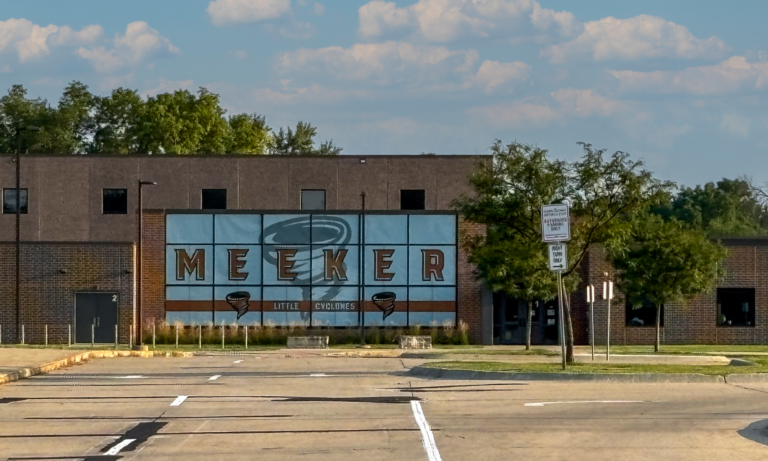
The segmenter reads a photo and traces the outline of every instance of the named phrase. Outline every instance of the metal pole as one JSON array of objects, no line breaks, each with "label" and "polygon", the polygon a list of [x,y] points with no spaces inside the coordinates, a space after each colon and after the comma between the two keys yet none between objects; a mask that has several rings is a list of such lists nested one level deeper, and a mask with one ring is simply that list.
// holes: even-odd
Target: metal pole
[{"label": "metal pole", "polygon": [[156,330],[156,326],[154,322],[153,321],[152,330],[152,346],[154,350],[155,348],[155,342]]},{"label": "metal pole", "polygon": [[202,325],[199,325],[199,348],[202,349],[202,336],[201,331],[202,333]]},{"label": "metal pole", "polygon": [[22,332],[21,339],[21,343],[22,345],[25,344],[25,327],[22,323],[21,328],[21,334]]},{"label": "metal pole", "polygon": [[94,347],[95,343],[95,323],[92,323],[92,348]]},{"label": "metal pole", "polygon": [[[18,338],[20,322],[20,178],[21,170],[20,172],[21,130],[19,127],[17,130],[17,149],[16,153],[15,188],[15,207],[16,205],[15,214],[15,291],[16,325],[16,334]],[[22,344],[24,343],[22,338]]]},{"label": "metal pole", "polygon": [[71,324],[68,324],[68,347],[71,347]]},{"label": "metal pole", "polygon": [[562,297],[563,293],[561,275],[561,271],[557,271],[558,295],[559,317],[559,330],[561,346],[562,368],[564,371],[566,368],[566,353],[564,325],[564,317]]},{"label": "metal pole", "polygon": [[610,357],[610,340],[611,318],[611,298],[609,295],[607,306],[608,311],[607,314],[607,330],[606,353],[606,361],[609,361]]},{"label": "metal pole", "polygon": [[131,325],[129,327],[129,349],[132,349],[133,347],[133,335],[134,327],[135,326]]},{"label": "metal pole", "polygon": [[115,324],[115,347],[117,348],[119,343],[118,338],[118,324]]},{"label": "metal pole", "polygon": [[137,313],[139,329],[139,333],[137,337],[137,345],[143,345],[143,340],[141,332],[143,323],[142,312],[142,262],[143,218],[143,207],[142,186],[141,179],[138,182],[138,206],[139,210],[138,215],[138,228],[137,263],[137,301],[138,306]]},{"label": "metal pole", "polygon": [[245,349],[248,349],[248,325],[246,325],[245,328]]},{"label": "metal pole", "polygon": [[594,353],[595,349],[594,340],[595,336],[594,331],[594,287],[590,286],[591,293],[590,302],[590,337],[591,349],[592,361],[594,361]]},{"label": "metal pole", "polygon": [[175,347],[178,348],[179,342],[179,328],[178,323],[176,326],[175,324],[176,330],[176,335],[175,340],[176,342]]},{"label": "metal pole", "polygon": [[365,334],[364,294],[363,293],[365,284],[363,280],[365,276],[364,264],[365,258],[365,247],[364,243],[365,229],[365,200],[366,194],[364,190],[361,194],[361,207],[360,224],[361,234],[359,238],[361,246],[361,262],[360,266],[361,278],[361,286],[359,294],[360,324],[360,347],[366,347]]},{"label": "metal pole", "polygon": [[46,323],[44,327],[45,347],[46,346],[48,345],[48,327]]},{"label": "metal pole", "polygon": [[0,325],[0,345],[2,345],[2,325]]},{"label": "metal pole", "polygon": [[222,349],[226,348],[225,347],[225,333],[224,326],[222,323],[221,327],[222,337]]}]

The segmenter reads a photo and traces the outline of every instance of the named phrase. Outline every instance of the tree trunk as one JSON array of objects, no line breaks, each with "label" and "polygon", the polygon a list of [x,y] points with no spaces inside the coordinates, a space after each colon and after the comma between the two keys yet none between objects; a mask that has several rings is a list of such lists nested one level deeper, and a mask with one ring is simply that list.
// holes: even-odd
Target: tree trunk
[{"label": "tree trunk", "polygon": [[532,319],[532,312],[533,302],[528,300],[527,305],[526,328],[526,346],[525,350],[530,350],[531,345]]},{"label": "tree trunk", "polygon": [[656,332],[655,338],[654,351],[658,353],[660,348],[660,328],[661,310],[661,306],[656,305],[656,313],[655,334]]},{"label": "tree trunk", "polygon": [[[566,324],[565,323],[566,331],[566,362],[570,364],[575,362],[574,357],[574,337],[573,332],[572,319],[570,307],[570,293],[564,295],[564,312]],[[565,291],[563,288],[563,294]]]}]

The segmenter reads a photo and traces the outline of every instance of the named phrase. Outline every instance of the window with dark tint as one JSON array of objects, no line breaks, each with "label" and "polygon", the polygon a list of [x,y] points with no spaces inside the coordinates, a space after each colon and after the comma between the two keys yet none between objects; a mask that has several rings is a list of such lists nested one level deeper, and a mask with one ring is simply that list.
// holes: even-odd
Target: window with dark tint
[{"label": "window with dark tint", "polygon": [[127,214],[127,189],[103,189],[103,214]]},{"label": "window with dark tint", "polygon": [[[14,188],[3,189],[3,213],[8,213],[15,214],[17,210],[16,189]],[[20,196],[21,200],[20,213],[24,214],[28,214],[28,190],[24,188],[25,189],[20,189]]]},{"label": "window with dark tint", "polygon": [[227,189],[202,189],[202,209],[218,209],[222,210],[227,209]]},{"label": "window with dark tint", "polygon": [[[645,301],[641,306],[634,306],[628,302],[626,304],[626,325],[631,327],[636,326],[655,326],[656,318],[656,308],[655,304],[649,301]],[[660,315],[660,325],[664,327],[664,307],[662,304]]]},{"label": "window with dark tint", "polygon": [[755,326],[755,290],[752,288],[717,288],[717,301],[718,315],[717,322],[718,326]]},{"label": "window with dark tint", "polygon": [[401,203],[401,210],[425,210],[425,190],[401,190],[400,205]]},{"label": "window with dark tint", "polygon": [[326,210],[326,190],[301,190],[301,210]]}]

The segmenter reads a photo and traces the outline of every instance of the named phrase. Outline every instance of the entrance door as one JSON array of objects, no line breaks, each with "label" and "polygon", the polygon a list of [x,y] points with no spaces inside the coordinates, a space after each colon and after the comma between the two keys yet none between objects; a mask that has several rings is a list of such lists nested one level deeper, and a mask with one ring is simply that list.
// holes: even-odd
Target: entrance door
[{"label": "entrance door", "polygon": [[[527,319],[526,312],[528,304],[524,301],[508,297],[501,293],[494,293],[494,333],[493,344],[525,344],[526,326]],[[535,345],[547,345],[558,344],[557,299],[545,302],[537,301],[533,303],[531,326],[531,342]]]},{"label": "entrance door", "polygon": [[75,343],[89,343],[93,340],[97,343],[115,343],[115,326],[117,322],[117,315],[118,295],[114,293],[76,293],[75,314]]}]

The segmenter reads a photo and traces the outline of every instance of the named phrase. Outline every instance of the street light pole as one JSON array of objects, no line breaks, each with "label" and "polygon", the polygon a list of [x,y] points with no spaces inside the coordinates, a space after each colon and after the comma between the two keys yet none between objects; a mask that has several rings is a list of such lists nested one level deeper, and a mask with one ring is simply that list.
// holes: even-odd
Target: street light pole
[{"label": "street light pole", "polygon": [[361,224],[360,222],[361,235],[359,236],[361,248],[360,269],[361,276],[359,282],[361,285],[359,292],[360,320],[360,343],[358,347],[364,348],[368,348],[365,341],[364,306],[365,302],[364,288],[365,290],[365,270],[364,266],[365,262],[365,248],[364,244],[365,240],[365,204],[366,192],[364,191],[360,193],[361,199]]},{"label": "street light pole", "polygon": [[20,314],[20,215],[21,213],[20,182],[21,134],[22,131],[39,131],[40,127],[31,126],[17,127],[17,145],[15,163],[16,163],[15,176],[15,260],[15,299],[16,321],[16,338],[20,338],[21,323]]},{"label": "street light pole", "polygon": [[144,181],[138,180],[138,235],[137,258],[137,305],[138,309],[137,316],[138,321],[137,338],[136,342],[138,346],[143,346],[142,324],[143,320],[142,313],[142,256],[143,234],[143,197],[142,192],[143,186],[148,185],[152,186],[157,184],[156,182]]}]

